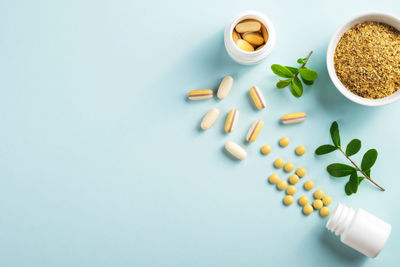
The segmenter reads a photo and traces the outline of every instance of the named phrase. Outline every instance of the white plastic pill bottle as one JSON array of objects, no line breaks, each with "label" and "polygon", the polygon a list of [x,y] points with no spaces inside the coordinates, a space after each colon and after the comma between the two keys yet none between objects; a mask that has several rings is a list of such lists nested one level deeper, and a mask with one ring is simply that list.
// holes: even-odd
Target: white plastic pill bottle
[{"label": "white plastic pill bottle", "polygon": [[388,239],[391,232],[391,225],[369,213],[361,208],[355,211],[352,209],[342,204],[338,204],[327,222],[326,227],[329,230],[340,236],[340,241],[369,257],[373,258],[377,256],[384,247],[385,244]]},{"label": "white plastic pill bottle", "polygon": [[[247,65],[252,65],[260,63],[264,59],[270,54],[275,45],[276,39],[276,33],[272,23],[266,16],[259,12],[250,10],[249,11],[245,11],[240,14],[232,19],[227,25],[225,29],[224,35],[224,39],[225,47],[227,51],[231,58],[240,64]],[[263,24],[266,28],[268,32],[268,38],[267,42],[264,47],[259,50],[252,52],[248,52],[243,50],[236,46],[232,38],[232,33],[234,29],[237,24],[246,19],[253,19],[257,20]]]}]

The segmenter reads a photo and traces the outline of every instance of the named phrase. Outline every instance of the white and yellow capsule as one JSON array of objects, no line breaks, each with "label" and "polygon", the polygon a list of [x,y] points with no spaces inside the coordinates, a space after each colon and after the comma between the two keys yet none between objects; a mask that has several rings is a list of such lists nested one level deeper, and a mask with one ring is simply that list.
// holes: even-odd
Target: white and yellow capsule
[{"label": "white and yellow capsule", "polygon": [[281,120],[283,124],[292,124],[301,122],[305,120],[306,118],[306,113],[302,112],[298,112],[296,113],[292,113],[286,114],[282,116]]},{"label": "white and yellow capsule", "polygon": [[234,108],[230,110],[227,116],[225,124],[225,132],[229,133],[233,131],[235,128],[238,120],[239,112],[236,108]]},{"label": "white and yellow capsule", "polygon": [[219,115],[219,111],[217,108],[213,108],[203,117],[200,127],[201,125],[201,129],[206,130],[210,128],[215,122],[217,119]]},{"label": "white and yellow capsule", "polygon": [[246,41],[242,39],[238,39],[235,43],[239,48],[247,52],[252,52],[254,51],[254,47],[249,43]]},{"label": "white and yellow capsule", "polygon": [[249,142],[254,142],[258,136],[263,126],[263,121],[259,119],[258,119],[254,121],[247,134],[246,139]]},{"label": "white and yellow capsule", "polygon": [[264,98],[261,93],[258,87],[256,86],[252,86],[249,91],[250,93],[250,95],[256,107],[261,110],[262,109],[266,107],[266,103]]},{"label": "white and yellow capsule", "polygon": [[188,98],[191,100],[202,100],[209,99],[213,97],[213,91],[210,89],[200,89],[196,90],[191,90],[188,94]]}]

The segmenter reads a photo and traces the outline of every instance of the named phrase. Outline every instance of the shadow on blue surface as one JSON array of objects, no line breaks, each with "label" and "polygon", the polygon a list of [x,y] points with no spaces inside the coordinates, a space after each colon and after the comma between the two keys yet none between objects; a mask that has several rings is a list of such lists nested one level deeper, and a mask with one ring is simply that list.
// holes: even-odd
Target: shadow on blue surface
[{"label": "shadow on blue surface", "polygon": [[320,235],[320,239],[322,244],[327,247],[326,251],[331,253],[334,256],[339,258],[343,261],[347,263],[351,264],[351,266],[361,266],[366,263],[368,258],[362,254],[355,250],[349,247],[341,242],[339,237],[334,235],[334,234],[325,229],[324,228]]}]

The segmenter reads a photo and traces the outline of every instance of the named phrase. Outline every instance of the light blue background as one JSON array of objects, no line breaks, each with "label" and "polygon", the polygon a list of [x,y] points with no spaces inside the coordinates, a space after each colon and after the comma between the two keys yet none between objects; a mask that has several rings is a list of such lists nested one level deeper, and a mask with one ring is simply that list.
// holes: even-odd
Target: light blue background
[{"label": "light blue background", "polygon": [[[400,17],[400,7],[397,1],[191,1],[3,1],[0,7],[0,266],[263,266],[398,266],[400,219],[398,201],[400,193],[398,170],[400,103],[378,108],[363,107],[346,100],[332,85],[325,66],[325,54],[330,37],[346,19],[366,11],[385,11]],[[341,244],[338,238],[324,228],[327,221],[315,213],[306,218],[297,204],[285,208],[281,202],[284,195],[265,181],[273,171],[272,161],[279,156],[305,167],[317,186],[333,196],[335,206],[339,201],[355,208],[361,207],[391,223],[394,229],[384,251],[375,259],[369,259]],[[344,143],[356,137],[363,140],[363,152],[372,147],[379,149],[379,156],[371,176],[388,190],[383,193],[366,181],[362,184],[357,195],[346,197],[343,188],[346,181],[329,177],[325,170],[326,165],[335,161],[346,162],[339,153],[316,158],[312,152],[316,147],[329,141],[328,129],[333,120],[339,120]],[[257,10],[267,15],[274,23],[277,33],[276,47],[268,58],[257,66],[240,66],[231,60],[224,49],[223,32],[226,22],[247,8]],[[309,66],[318,70],[320,75],[314,86],[306,88],[303,98],[295,99],[288,91],[275,89],[276,78],[270,71],[270,64],[294,65],[298,57],[306,56],[310,49],[314,50]],[[229,74],[235,78],[234,88],[226,99],[191,102],[186,100],[187,91],[198,88],[216,88],[223,77]],[[222,149],[227,140],[237,141],[246,147],[249,157],[243,162],[232,161]],[[255,84],[260,87],[268,103],[267,110],[255,111],[248,97],[248,88]],[[211,107],[219,107],[221,116],[213,128],[205,132],[199,131],[199,121]],[[229,136],[223,132],[224,116],[232,106],[241,111],[237,129]],[[265,125],[256,143],[244,145],[244,137],[252,121],[257,118],[264,119]],[[309,116],[305,123],[289,126],[279,125],[281,114],[305,110]],[[309,152],[303,157],[294,156],[294,147],[300,144],[306,145]],[[285,135],[291,138],[291,145],[283,150],[277,144],[278,139]],[[264,142],[272,145],[272,154],[261,156],[259,150]],[[305,193],[299,183],[297,197]],[[288,177],[281,171],[277,171],[281,177]]]}]

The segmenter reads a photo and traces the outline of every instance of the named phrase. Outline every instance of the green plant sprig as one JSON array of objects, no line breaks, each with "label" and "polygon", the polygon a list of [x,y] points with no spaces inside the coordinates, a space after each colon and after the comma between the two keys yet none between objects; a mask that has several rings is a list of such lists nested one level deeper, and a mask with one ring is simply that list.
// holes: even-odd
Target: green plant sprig
[{"label": "green plant sprig", "polygon": [[[338,150],[350,161],[353,166],[348,165],[340,163],[334,163],[327,166],[327,170],[330,175],[334,177],[345,177],[350,175],[349,179],[345,186],[345,191],[348,196],[354,193],[357,193],[358,187],[363,180],[366,179],[383,191],[385,191],[385,189],[379,185],[373,180],[370,178],[371,174],[371,167],[375,164],[378,154],[377,149],[369,149],[363,156],[361,163],[361,168],[349,157],[358,153],[361,148],[361,142],[359,139],[355,139],[351,140],[347,146],[345,151],[342,149],[340,139],[339,128],[338,123],[335,121],[331,124],[330,133],[333,145],[328,144],[318,147],[315,152],[318,155],[322,155],[330,153],[334,151]],[[358,172],[362,174],[362,176],[358,177]]]},{"label": "green plant sprig", "polygon": [[[314,70],[306,68],[305,66],[313,52],[312,50],[306,58],[299,58],[296,63],[303,64],[299,68],[279,65],[280,64],[273,64],[271,67],[272,71],[279,77],[288,78],[283,80],[279,80],[276,85],[280,89],[284,88],[290,85],[290,90],[292,94],[296,97],[301,97],[303,93],[303,86],[302,81],[306,85],[311,85],[315,82],[313,81],[318,78],[318,73]],[[298,78],[300,73],[301,80]]]}]

